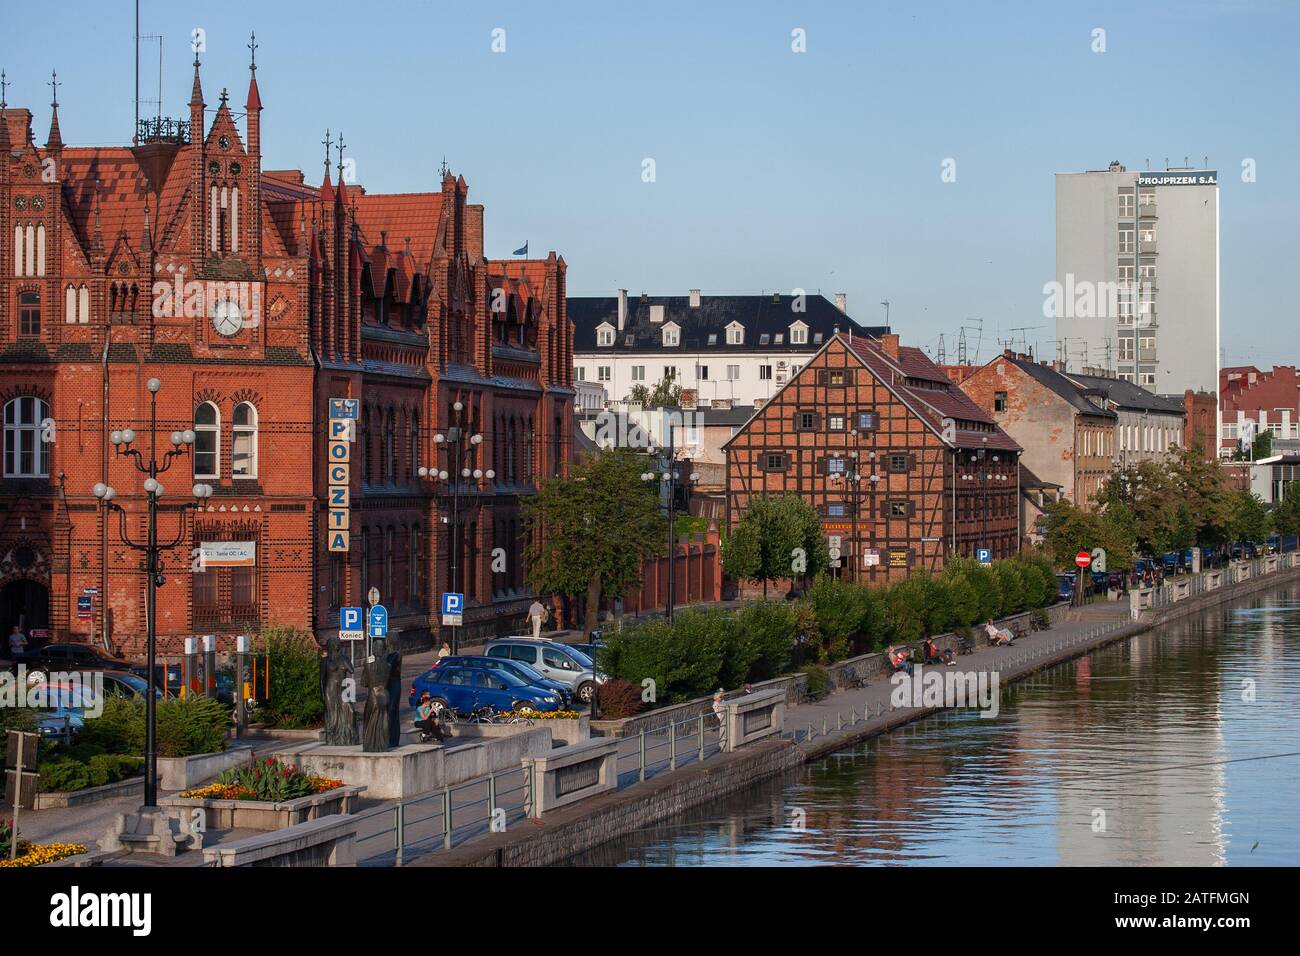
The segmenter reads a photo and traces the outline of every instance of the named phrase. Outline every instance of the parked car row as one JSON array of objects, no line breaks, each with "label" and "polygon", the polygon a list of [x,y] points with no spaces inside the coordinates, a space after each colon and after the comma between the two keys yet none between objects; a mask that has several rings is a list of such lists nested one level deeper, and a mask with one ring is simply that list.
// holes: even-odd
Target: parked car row
[{"label": "parked car row", "polygon": [[429,693],[435,711],[450,710],[458,714],[468,714],[487,708],[497,711],[546,712],[571,708],[576,700],[589,705],[595,685],[604,682],[604,675],[597,675],[593,661],[574,647],[545,639],[514,637],[489,641],[482,656],[462,655],[441,658],[412,682],[408,702],[415,707],[423,693]]}]

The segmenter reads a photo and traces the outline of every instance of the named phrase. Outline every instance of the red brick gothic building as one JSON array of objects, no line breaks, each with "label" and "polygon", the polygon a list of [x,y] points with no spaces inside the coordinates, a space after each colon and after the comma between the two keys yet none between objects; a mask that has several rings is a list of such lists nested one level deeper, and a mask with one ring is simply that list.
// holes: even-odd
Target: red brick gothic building
[{"label": "red brick gothic building", "polygon": [[[145,600],[139,553],[121,544],[116,517],[107,522],[90,490],[99,481],[114,487],[134,538],[145,536],[143,476],[108,444],[111,430],[132,428],[148,454],[150,378],[158,378],[159,458],[173,430],[196,429],[195,447],[164,475],[160,538],[183,531],[181,544],[163,556],[166,582],[157,594],[160,647],[173,653],[188,634],[242,634],[269,622],[332,631],[341,605],[362,605],[368,588],[379,587],[395,633],[417,641],[437,626],[437,596],[446,589],[466,592],[465,633],[511,628],[531,601],[524,582],[519,501],[541,478],[567,470],[572,416],[572,348],[563,259],[492,261],[483,256],[483,206],[468,204],[466,181],[444,171],[437,192],[378,195],[345,180],[341,148],[334,178],[328,149],[319,188],[300,172],[262,170],[261,97],[252,65],[243,115],[233,113],[224,90],[215,111],[206,108],[197,58],[187,122],[143,122],[135,147],[64,147],[55,102],[45,147],[35,144],[29,111],[4,105],[0,133],[0,398],[4,411],[4,457],[0,491],[0,628],[47,629],[52,638],[77,638],[108,627],[114,647],[132,653],[143,646]],[[325,423],[328,398],[359,398],[362,414],[351,457],[348,553],[330,554],[325,539]],[[459,423],[483,442],[465,446],[455,537],[451,520],[452,481],[421,478],[418,468],[453,472],[450,443],[435,440]],[[193,549],[208,541],[252,541],[254,565],[191,571]],[[210,483],[216,491],[200,514],[181,511],[195,482]],[[93,619],[77,609],[92,588]],[[459,556],[456,588],[450,579],[453,547]]]},{"label": "red brick gothic building", "polygon": [[819,510],[827,539],[839,539],[845,577],[867,582],[897,579],[914,569],[939,570],[949,555],[974,556],[979,548],[988,548],[993,558],[1006,558],[1020,550],[1018,471],[1020,447],[977,406],[919,349],[900,345],[895,333],[875,338],[837,333],[727,444],[727,527],[734,528],[755,496],[797,493]]}]

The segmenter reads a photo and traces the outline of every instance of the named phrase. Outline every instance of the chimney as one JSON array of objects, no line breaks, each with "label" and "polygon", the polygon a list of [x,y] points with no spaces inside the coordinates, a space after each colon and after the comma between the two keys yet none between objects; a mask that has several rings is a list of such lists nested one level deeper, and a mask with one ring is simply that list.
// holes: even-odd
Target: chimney
[{"label": "chimney", "polygon": [[893,359],[897,360],[899,357],[899,335],[894,333],[886,333],[881,336],[880,342],[882,350]]},{"label": "chimney", "polygon": [[466,204],[466,252],[471,262],[477,262],[483,259],[484,206],[480,204]]},{"label": "chimney", "polygon": [[837,292],[835,295],[835,307],[842,313],[847,313],[847,294],[843,292]]},{"label": "chimney", "polygon": [[617,328],[620,332],[624,330],[627,312],[627,289],[618,289],[618,296]]},{"label": "chimney", "polygon": [[691,308],[696,309],[700,307],[701,303],[701,293],[700,289],[689,289],[689,303]]},{"label": "chimney", "polygon": [[1015,355],[1013,351],[1009,348],[1005,348],[1003,352],[1003,357],[1007,359],[1014,359]]}]

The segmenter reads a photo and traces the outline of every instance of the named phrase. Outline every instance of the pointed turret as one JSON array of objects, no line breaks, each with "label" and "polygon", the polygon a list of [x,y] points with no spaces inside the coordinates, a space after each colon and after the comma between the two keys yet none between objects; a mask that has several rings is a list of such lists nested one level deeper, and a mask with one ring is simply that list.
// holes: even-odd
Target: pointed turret
[{"label": "pointed turret", "polygon": [[255,51],[257,46],[254,33],[250,33],[250,78],[246,103],[247,151],[249,168],[249,216],[252,254],[250,258],[255,272],[261,272],[262,232],[260,190],[261,171],[260,116],[262,105],[256,79]]},{"label": "pointed turret", "polygon": [[61,136],[58,118],[58,108],[57,91],[58,83],[56,70],[52,74],[52,80],[50,84],[54,92],[52,100],[52,110],[51,123],[46,148],[57,160],[64,145]]},{"label": "pointed turret", "polygon": [[191,168],[189,213],[190,217],[190,250],[196,275],[204,275],[205,250],[211,244],[205,220],[205,208],[209,205],[205,185],[205,168],[203,152],[204,136],[204,104],[200,75],[200,58],[196,47],[193,65],[194,73],[190,109],[189,145]]}]

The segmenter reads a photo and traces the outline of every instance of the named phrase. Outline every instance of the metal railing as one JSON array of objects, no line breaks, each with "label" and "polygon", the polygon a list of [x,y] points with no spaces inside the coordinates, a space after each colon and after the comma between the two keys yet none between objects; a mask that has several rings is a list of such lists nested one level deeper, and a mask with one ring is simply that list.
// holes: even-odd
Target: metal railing
[{"label": "metal railing", "polygon": [[[413,859],[462,844],[494,830],[507,829],[528,819],[535,785],[530,768],[521,766],[363,811],[355,816],[358,824],[355,852],[360,866],[401,866]],[[618,790],[716,756],[721,752],[714,715],[701,715],[623,739],[636,745],[618,755]]]}]

